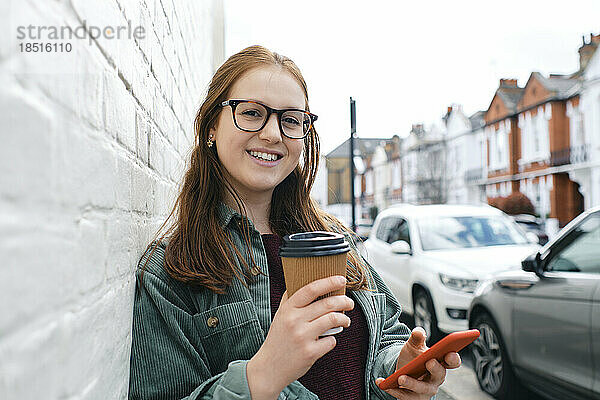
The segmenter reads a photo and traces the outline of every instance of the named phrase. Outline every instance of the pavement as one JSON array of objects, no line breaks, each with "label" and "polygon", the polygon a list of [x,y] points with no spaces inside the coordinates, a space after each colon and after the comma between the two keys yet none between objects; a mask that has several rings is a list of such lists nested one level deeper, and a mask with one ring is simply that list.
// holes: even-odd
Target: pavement
[{"label": "pavement", "polygon": [[456,400],[445,392],[442,388],[440,388],[436,396],[436,400]]},{"label": "pavement", "polygon": [[474,371],[465,364],[457,369],[447,371],[446,379],[438,391],[437,400],[493,400],[493,398],[480,390]]}]

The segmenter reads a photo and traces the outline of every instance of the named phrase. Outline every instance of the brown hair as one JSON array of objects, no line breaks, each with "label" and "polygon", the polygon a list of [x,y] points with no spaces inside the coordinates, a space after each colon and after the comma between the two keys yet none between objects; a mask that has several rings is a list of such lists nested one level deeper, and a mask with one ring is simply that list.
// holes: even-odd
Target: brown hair
[{"label": "brown hair", "polygon": [[[233,55],[217,70],[209,84],[207,94],[194,120],[195,144],[191,154],[190,166],[184,176],[182,187],[170,215],[157,232],[157,236],[175,213],[177,217],[173,224],[160,238],[169,237],[165,253],[165,269],[173,279],[196,286],[201,286],[222,294],[235,276],[246,284],[236,265],[236,258],[243,264],[243,276],[247,279],[251,276],[249,265],[221,226],[218,211],[226,190],[232,195],[242,215],[246,215],[245,206],[233,187],[227,180],[224,168],[219,161],[215,147],[206,146],[210,129],[214,126],[221,111],[220,103],[227,99],[231,87],[242,75],[251,69],[263,66],[278,66],[290,73],[302,87],[305,97],[305,107],[309,112],[307,86],[299,69],[292,60],[255,44]],[[320,209],[309,195],[317,172],[320,152],[318,136],[314,126],[304,141],[303,161],[274,189],[269,218],[272,231],[281,236],[297,232],[321,230],[352,233],[340,221]],[[347,270],[348,290],[368,289],[369,270],[358,254],[351,252],[348,257],[352,266]],[[255,264],[250,247],[250,231],[246,218],[242,218],[242,238],[253,265]],[[149,245],[153,252],[160,240]]]}]

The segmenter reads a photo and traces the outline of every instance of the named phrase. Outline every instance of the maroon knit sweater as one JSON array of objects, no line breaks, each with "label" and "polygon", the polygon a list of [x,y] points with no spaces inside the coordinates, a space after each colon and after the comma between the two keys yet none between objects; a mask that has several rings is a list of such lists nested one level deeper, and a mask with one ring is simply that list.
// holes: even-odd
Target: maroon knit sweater
[{"label": "maroon knit sweater", "polygon": [[[350,400],[365,399],[364,390],[365,368],[368,345],[368,330],[365,316],[356,301],[354,309],[345,313],[351,320],[351,325],[340,333],[335,335],[337,343],[335,348],[316,361],[308,372],[303,376],[299,380],[305,387],[317,395],[320,400]],[[279,306],[282,296],[286,289],[282,264],[278,252],[282,240],[277,234],[263,234],[262,238],[267,254],[270,284],[271,313],[273,318]],[[347,295],[353,297],[351,290]]]}]

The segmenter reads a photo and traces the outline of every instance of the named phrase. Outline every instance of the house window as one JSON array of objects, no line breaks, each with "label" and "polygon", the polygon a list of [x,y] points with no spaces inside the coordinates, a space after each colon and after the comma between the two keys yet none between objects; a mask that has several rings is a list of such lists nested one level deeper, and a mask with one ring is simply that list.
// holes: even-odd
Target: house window
[{"label": "house window", "polygon": [[401,169],[400,162],[397,160],[393,162],[392,167],[392,186],[395,190],[396,189],[401,187]]},{"label": "house window", "polygon": [[370,195],[373,194],[373,181],[372,170],[370,170],[365,173],[365,186],[366,184],[365,193],[366,195]]},{"label": "house window", "polygon": [[539,129],[537,129],[538,127],[538,120],[542,118],[544,116],[539,113],[534,117],[533,117],[531,126],[532,130],[531,133],[533,141],[533,146],[534,154],[536,155],[540,153],[541,149],[540,135],[541,133]]},{"label": "house window", "polygon": [[485,140],[481,139],[479,140],[480,158],[480,162],[479,167],[485,168],[484,167],[486,166],[487,154],[486,144]]},{"label": "house window", "polygon": [[572,147],[584,145],[585,143],[585,138],[583,126],[583,117],[581,112],[577,108],[574,112],[571,118],[571,131],[572,133],[571,138],[572,142],[571,143]]},{"label": "house window", "polygon": [[496,133],[496,168],[500,168],[504,166],[505,162],[506,141],[505,134],[504,130],[498,130]]}]

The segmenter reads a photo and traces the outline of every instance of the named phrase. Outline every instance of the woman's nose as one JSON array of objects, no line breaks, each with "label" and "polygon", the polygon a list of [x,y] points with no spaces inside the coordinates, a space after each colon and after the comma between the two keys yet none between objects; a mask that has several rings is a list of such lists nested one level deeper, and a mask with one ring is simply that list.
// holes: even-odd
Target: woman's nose
[{"label": "woman's nose", "polygon": [[276,113],[272,113],[267,121],[267,122],[261,131],[259,131],[259,138],[266,140],[270,142],[275,143],[279,142],[282,140],[278,122],[278,117]]}]

